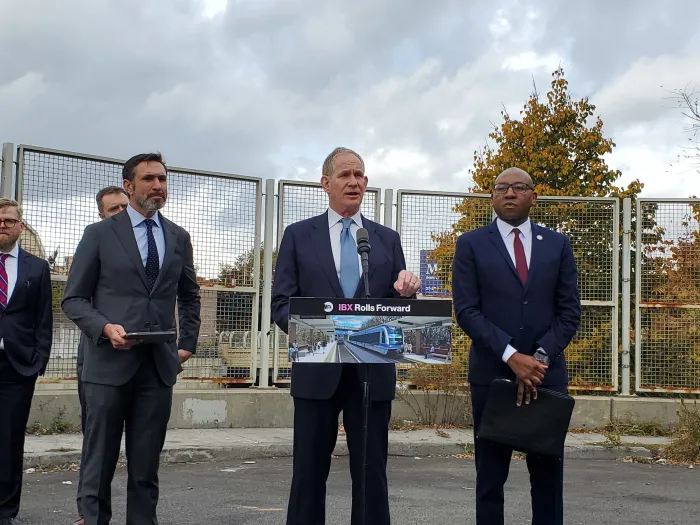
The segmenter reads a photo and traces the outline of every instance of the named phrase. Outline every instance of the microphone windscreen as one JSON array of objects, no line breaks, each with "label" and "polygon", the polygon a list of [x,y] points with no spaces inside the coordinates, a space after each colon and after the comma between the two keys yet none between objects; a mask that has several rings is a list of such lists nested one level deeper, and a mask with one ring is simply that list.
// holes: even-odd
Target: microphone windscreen
[{"label": "microphone windscreen", "polygon": [[358,245],[362,242],[369,242],[368,233],[367,229],[363,228],[360,228],[356,233],[356,240]]}]

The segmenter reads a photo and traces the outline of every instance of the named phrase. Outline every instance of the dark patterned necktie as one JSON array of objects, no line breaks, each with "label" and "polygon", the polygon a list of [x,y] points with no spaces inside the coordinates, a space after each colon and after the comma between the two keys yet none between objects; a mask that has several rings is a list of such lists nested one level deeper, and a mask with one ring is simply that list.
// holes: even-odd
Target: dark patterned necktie
[{"label": "dark patterned necktie", "polygon": [[152,229],[156,222],[149,218],[145,220],[147,232],[148,253],[145,268],[145,273],[149,291],[152,290],[157,278],[159,271],[159,257],[155,240]]},{"label": "dark patterned necktie", "polygon": [[519,236],[521,231],[517,228],[512,229],[514,236],[514,252],[516,264],[516,270],[523,284],[526,283],[528,275],[528,266],[523,244]]}]

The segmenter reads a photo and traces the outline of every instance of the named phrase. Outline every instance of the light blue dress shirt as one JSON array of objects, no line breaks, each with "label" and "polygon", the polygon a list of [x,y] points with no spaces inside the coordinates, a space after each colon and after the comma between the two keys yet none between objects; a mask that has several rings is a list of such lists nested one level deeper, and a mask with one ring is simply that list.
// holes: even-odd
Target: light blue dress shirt
[{"label": "light blue dress shirt", "polygon": [[[147,262],[148,248],[147,230],[145,222],[146,217],[128,205],[127,210],[134,232],[135,238],[142,260],[144,268]],[[153,228],[153,233],[158,253],[159,261],[159,265],[162,269],[165,251],[165,238],[158,211],[152,218],[155,224]]]}]

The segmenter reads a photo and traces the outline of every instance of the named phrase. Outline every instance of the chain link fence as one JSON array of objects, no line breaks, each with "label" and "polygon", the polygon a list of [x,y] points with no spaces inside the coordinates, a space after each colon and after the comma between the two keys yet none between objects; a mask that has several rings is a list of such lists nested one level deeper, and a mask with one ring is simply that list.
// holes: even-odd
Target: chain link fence
[{"label": "chain link fence", "polygon": [[636,315],[635,322],[636,370],[635,379],[637,392],[700,393],[700,199],[637,199],[636,214]]},{"label": "chain link fence", "polygon": [[[278,212],[277,239],[278,247],[281,242],[284,231],[289,225],[324,213],[328,207],[328,197],[320,183],[284,180],[280,180],[278,187]],[[280,383],[288,383],[291,378],[291,363],[288,353],[288,336],[275,326],[274,331],[273,366],[273,381]],[[375,222],[380,222],[381,202],[380,189],[367,187],[361,207],[361,213],[368,219]]]},{"label": "chain link fence", "polygon": [[[257,380],[261,283],[262,179],[169,167],[169,198],[163,214],[190,232],[194,249],[195,264],[202,291],[202,328],[197,353],[186,365],[180,379],[206,380],[211,383],[253,383]],[[700,393],[700,199],[638,199],[636,207],[635,298],[635,385],[638,392]],[[63,314],[60,305],[73,255],[86,226],[99,219],[94,195],[107,185],[121,186],[122,160],[21,145],[18,149],[16,195],[23,208],[26,227],[20,241],[23,248],[48,261],[52,272],[54,327],[53,353],[43,381],[74,379],[80,331]],[[582,305],[581,327],[566,352],[572,390],[618,390],[619,228],[619,200],[610,198],[540,197],[531,219],[568,236],[577,262]],[[421,276],[423,296],[451,296],[451,273],[457,235],[489,223],[493,218],[489,196],[460,193],[409,191],[398,191],[396,220],[409,270]],[[327,196],[319,183],[282,180],[278,187],[277,243],[289,224],[323,213],[328,208]],[[270,362],[275,383],[289,382],[288,337],[275,327]],[[469,338],[455,325],[453,332],[453,361],[460,381],[466,381]],[[368,219],[379,222],[381,215],[380,189],[368,187],[361,210]],[[399,377],[410,384],[411,368],[399,366]]]},{"label": "chain link fence", "polygon": [[[582,307],[582,317],[580,329],[566,352],[572,390],[617,390],[618,308],[617,296],[619,263],[619,201],[614,198],[589,198],[541,197],[531,214],[533,221],[566,234],[571,242],[578,268]],[[459,234],[486,225],[494,219],[489,195],[457,193],[410,191],[398,191],[397,216],[397,229],[401,235],[408,270],[420,275],[422,283],[421,294],[428,296],[451,296],[451,276],[455,245]],[[454,366],[459,367],[456,377],[466,382],[469,338],[455,324],[452,341]],[[410,368],[406,367],[400,371],[400,378],[410,383]]]},{"label": "chain link fence", "polygon": [[[163,214],[188,231],[192,239],[197,277],[201,287],[201,329],[197,353],[185,364],[181,379],[203,379],[223,383],[238,382],[249,383],[255,380],[258,339],[258,315],[260,271],[260,242],[262,207],[262,179],[176,168],[168,168],[168,201]],[[54,329],[52,354],[44,380],[75,378],[79,330],[62,312],[60,305],[73,255],[86,226],[99,220],[95,196],[105,186],[122,186],[120,160],[22,145],[18,149],[17,198],[22,206],[27,227],[20,241],[24,249],[49,261],[52,273]]]}]

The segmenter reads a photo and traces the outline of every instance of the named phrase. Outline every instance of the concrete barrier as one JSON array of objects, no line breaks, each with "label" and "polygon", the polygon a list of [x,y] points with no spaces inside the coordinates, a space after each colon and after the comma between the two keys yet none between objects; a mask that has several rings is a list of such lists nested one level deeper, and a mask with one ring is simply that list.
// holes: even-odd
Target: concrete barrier
[{"label": "concrete barrier", "polygon": [[[287,389],[214,389],[210,388],[196,389],[194,384],[187,387],[175,389],[169,427],[185,429],[194,428],[287,428],[293,426],[293,401]],[[571,424],[572,428],[596,429],[606,425],[613,418],[626,418],[642,422],[655,422],[670,428],[675,424],[679,400],[647,398],[628,398],[593,396],[577,396]],[[79,429],[80,413],[77,392],[62,386],[56,389],[48,389],[46,385],[37,390],[34,397],[28,426],[40,429]],[[415,413],[403,400],[395,399],[392,408],[392,419],[399,424],[405,424],[417,420]],[[459,412],[457,423],[464,425],[470,423],[468,407],[454,407],[450,410],[452,414]],[[413,391],[412,401],[415,406],[426,406],[421,393]],[[442,421],[444,406],[443,401],[437,401],[437,422]]]}]

